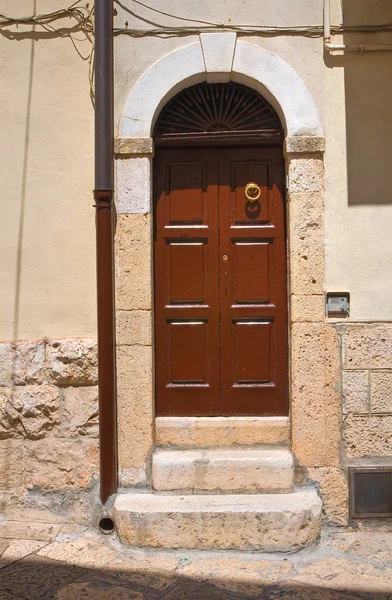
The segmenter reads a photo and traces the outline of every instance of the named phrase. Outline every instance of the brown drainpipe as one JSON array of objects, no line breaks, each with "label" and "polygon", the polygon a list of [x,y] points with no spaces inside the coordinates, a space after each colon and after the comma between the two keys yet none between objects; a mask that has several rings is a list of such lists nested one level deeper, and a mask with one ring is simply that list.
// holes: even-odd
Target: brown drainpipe
[{"label": "brown drainpipe", "polygon": [[98,358],[99,416],[100,470],[100,490],[101,501],[104,505],[108,498],[117,491],[117,439],[115,349],[114,252],[115,207],[113,202],[114,182],[113,150],[113,0],[95,0],[95,178],[94,194],[96,213],[97,302]]}]

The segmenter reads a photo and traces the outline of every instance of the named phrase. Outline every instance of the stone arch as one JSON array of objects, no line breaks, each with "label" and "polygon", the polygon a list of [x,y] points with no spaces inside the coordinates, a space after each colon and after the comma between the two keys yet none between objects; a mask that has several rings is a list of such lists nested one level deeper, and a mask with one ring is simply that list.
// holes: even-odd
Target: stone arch
[{"label": "stone arch", "polygon": [[233,80],[256,90],[266,98],[278,113],[284,126],[286,136],[323,136],[323,128],[318,109],[312,95],[296,72],[282,59],[260,47],[237,39],[234,33],[200,34],[200,40],[179,48],[168,54],[152,65],[138,80],[132,90],[125,104],[119,125],[119,136],[127,138],[150,138],[155,121],[162,107],[175,95],[183,89],[206,80],[212,82]]}]

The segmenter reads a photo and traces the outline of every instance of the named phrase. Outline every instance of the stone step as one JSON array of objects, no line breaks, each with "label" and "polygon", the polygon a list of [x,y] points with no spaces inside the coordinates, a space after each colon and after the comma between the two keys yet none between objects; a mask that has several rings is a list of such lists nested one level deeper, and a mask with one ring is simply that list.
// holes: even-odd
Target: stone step
[{"label": "stone step", "polygon": [[253,492],[292,492],[294,483],[293,459],[290,450],[286,448],[267,447],[262,449],[226,448],[218,449],[182,450],[158,450],[153,454],[152,469],[152,485],[155,490],[162,491],[173,491],[199,493],[207,491],[240,493]]},{"label": "stone step", "polygon": [[270,552],[290,552],[299,550],[317,541],[320,535],[322,503],[315,489],[307,488],[287,494],[213,495],[168,495],[145,493],[119,494],[115,500],[113,513],[119,538],[124,542],[135,547],[178,549],[225,549]]},{"label": "stone step", "polygon": [[289,417],[157,417],[155,421],[155,441],[158,446],[185,448],[211,447],[244,445],[245,446],[270,444],[274,445],[289,445]]}]

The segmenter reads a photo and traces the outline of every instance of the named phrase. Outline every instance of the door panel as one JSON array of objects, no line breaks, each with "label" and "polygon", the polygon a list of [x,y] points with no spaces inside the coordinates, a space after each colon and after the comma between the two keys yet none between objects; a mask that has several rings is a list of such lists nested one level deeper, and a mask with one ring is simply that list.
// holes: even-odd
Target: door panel
[{"label": "door panel", "polygon": [[209,261],[208,258],[208,244],[207,240],[166,240],[166,245],[165,249],[166,257],[166,281],[167,287],[166,306],[178,304],[207,304],[209,293],[208,268]]},{"label": "door panel", "polygon": [[154,181],[155,215],[154,231],[155,305],[156,391],[156,410],[158,415],[220,415],[219,301],[218,206],[218,154],[216,149],[196,150],[167,150],[158,152],[155,162]]},{"label": "door panel", "polygon": [[[158,415],[287,415],[287,313],[285,231],[283,189],[284,166],[282,150],[278,148],[253,148],[209,149],[208,148],[158,150],[155,162],[154,188],[155,192],[155,334],[156,356],[156,406]],[[251,203],[245,199],[245,185],[253,181],[262,189],[258,202]]]},{"label": "door panel", "polygon": [[233,375],[232,380],[234,386],[245,384],[257,384],[270,383],[272,378],[271,369],[271,339],[273,332],[273,322],[266,320],[245,320],[233,319],[232,326]]},{"label": "door panel", "polygon": [[266,304],[269,302],[271,285],[270,276],[270,262],[273,262],[270,257],[272,244],[267,240],[250,239],[241,241],[236,240],[232,240],[232,251],[233,263],[230,269],[232,296],[232,304]]},{"label": "door panel", "polygon": [[[219,211],[221,270],[221,281],[228,282],[220,289],[221,363],[221,399],[223,415],[287,415],[287,307],[285,229],[283,193],[284,167],[282,152],[279,148],[234,148],[219,150]],[[260,187],[261,193],[259,200],[251,204],[245,197],[245,186],[252,181]]]},{"label": "door panel", "polygon": [[167,324],[168,330],[166,334],[167,340],[167,370],[168,378],[165,384],[169,386],[176,384],[203,384],[207,385],[210,378],[209,367],[209,354],[208,350],[209,340],[209,323],[205,321],[169,321],[168,319]]}]

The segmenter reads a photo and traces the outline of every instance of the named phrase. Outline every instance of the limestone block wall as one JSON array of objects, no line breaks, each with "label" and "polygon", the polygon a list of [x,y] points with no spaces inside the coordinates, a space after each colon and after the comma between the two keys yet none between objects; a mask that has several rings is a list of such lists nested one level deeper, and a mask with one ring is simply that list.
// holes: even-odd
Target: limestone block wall
[{"label": "limestone block wall", "polygon": [[342,340],[343,398],[343,433],[345,452],[349,464],[361,464],[363,458],[392,458],[392,323],[378,323],[370,324],[355,323],[337,327]]},{"label": "limestone block wall", "polygon": [[91,517],[89,494],[94,495],[99,473],[98,430],[97,349],[95,339],[72,339],[22,341],[0,343],[0,511],[10,516],[31,511],[36,519],[45,508],[57,514],[59,518],[72,516],[76,521],[89,521]]},{"label": "limestone block wall", "polygon": [[[153,442],[153,424],[154,410],[153,387],[154,379],[152,337],[153,320],[152,313],[152,216],[148,213],[119,213],[117,217],[116,240],[116,308],[117,330],[117,395],[118,431],[119,482],[121,486],[145,485],[147,481]],[[122,195],[129,189],[125,186],[117,192]],[[144,183],[144,187],[149,187],[149,176]],[[133,163],[127,160],[128,166]]]},{"label": "limestone block wall", "polygon": [[324,163],[323,158],[324,138],[288,137],[285,143],[288,177],[287,219],[288,225],[289,265],[290,340],[291,374],[290,390],[291,444],[297,464],[298,483],[307,482],[317,486],[322,497],[325,518],[332,523],[347,523],[347,479],[341,455],[341,433],[340,362],[339,337],[334,327],[325,317],[324,282],[325,278],[324,257]]}]

